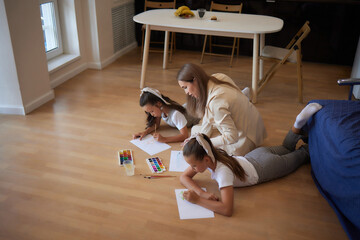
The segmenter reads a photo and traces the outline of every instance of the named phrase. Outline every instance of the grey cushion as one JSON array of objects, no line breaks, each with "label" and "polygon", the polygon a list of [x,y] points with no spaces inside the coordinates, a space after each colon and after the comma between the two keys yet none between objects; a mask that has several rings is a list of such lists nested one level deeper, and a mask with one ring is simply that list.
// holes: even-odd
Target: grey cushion
[{"label": "grey cushion", "polygon": [[[276,47],[272,46],[265,46],[262,51],[261,56],[273,58],[281,60],[282,59],[288,54],[289,50],[285,48]],[[287,60],[288,61],[294,63],[298,62],[297,61],[296,52],[294,51],[289,57]]]}]

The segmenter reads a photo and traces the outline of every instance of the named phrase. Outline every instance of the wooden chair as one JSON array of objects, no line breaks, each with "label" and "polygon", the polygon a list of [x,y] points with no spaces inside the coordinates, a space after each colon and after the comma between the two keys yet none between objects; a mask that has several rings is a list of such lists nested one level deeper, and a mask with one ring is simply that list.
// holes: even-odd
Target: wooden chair
[{"label": "wooden chair", "polygon": [[[145,0],[144,11],[146,11],[150,9],[175,9],[176,7],[176,0],[165,2],[160,2]],[[172,53],[173,53],[175,42],[175,33],[170,33],[171,35],[169,57],[169,61],[171,62]],[[141,59],[142,59],[144,44],[145,29],[145,25],[143,25],[142,28],[142,40],[141,55]],[[149,52],[163,52],[162,50],[150,49]],[[157,42],[153,41],[155,42],[150,42],[150,44],[164,44],[164,42]]]},{"label": "wooden chair", "polygon": [[303,97],[302,90],[303,92],[302,73],[302,62],[301,45],[302,41],[306,38],[310,31],[309,21],[307,21],[292,39],[288,45],[284,48],[277,47],[271,46],[265,46],[262,51],[260,55],[260,60],[269,60],[274,62],[274,63],[260,80],[258,84],[258,93],[262,90],[266,83],[273,77],[275,73],[279,68],[281,66],[288,63],[297,65],[298,92],[298,101],[302,104]]},{"label": "wooden chair", "polygon": [[[230,46],[231,45],[217,44],[213,44],[212,41],[212,36],[205,35],[202,53],[200,63],[204,63],[203,62],[204,55],[223,56],[227,56],[229,55],[212,53],[212,48],[213,46],[218,47],[228,48],[232,48],[232,50],[230,62],[230,68],[232,65],[235,48],[237,49],[237,57],[239,54],[239,38],[234,38],[233,44]],[[211,1],[210,11],[216,10],[214,11],[233,12],[238,13],[240,14],[242,10],[242,3],[239,5],[231,5],[215,3]],[[205,52],[206,45],[208,36],[209,38],[209,52]]]}]

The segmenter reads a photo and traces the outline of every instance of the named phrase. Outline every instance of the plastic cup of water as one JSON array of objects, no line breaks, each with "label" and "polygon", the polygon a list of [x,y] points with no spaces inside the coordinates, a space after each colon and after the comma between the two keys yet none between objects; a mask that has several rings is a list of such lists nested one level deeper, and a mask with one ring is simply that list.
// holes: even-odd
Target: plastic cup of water
[{"label": "plastic cup of water", "polygon": [[135,167],[132,161],[130,160],[125,160],[123,163],[127,176],[133,176],[134,174],[134,169]]}]

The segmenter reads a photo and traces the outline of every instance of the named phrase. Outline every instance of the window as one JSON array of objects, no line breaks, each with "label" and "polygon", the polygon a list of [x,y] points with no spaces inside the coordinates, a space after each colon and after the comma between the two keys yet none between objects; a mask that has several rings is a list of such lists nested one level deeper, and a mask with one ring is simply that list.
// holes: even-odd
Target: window
[{"label": "window", "polygon": [[59,15],[58,13],[57,0],[40,0],[40,5],[41,21],[43,32],[45,49],[48,60],[62,54],[63,53],[61,37]]}]

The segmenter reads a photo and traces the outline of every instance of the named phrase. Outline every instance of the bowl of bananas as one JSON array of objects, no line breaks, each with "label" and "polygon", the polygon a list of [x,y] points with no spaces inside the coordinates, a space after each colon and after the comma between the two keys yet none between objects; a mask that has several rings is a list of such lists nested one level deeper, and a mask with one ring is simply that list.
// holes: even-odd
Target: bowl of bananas
[{"label": "bowl of bananas", "polygon": [[182,6],[178,8],[174,13],[175,16],[182,18],[189,18],[194,17],[195,14],[191,11],[189,7],[185,6]]}]

